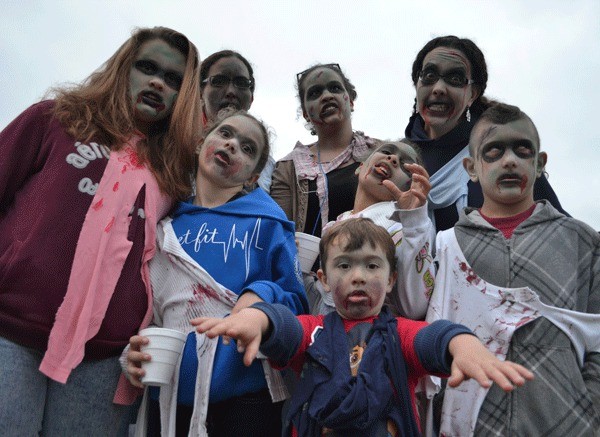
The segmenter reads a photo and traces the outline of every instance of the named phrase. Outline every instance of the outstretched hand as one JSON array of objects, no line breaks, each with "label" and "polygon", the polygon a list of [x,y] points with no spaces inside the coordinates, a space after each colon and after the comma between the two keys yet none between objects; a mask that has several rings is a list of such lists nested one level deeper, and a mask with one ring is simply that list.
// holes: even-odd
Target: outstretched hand
[{"label": "outstretched hand", "polygon": [[401,209],[406,210],[414,209],[424,205],[431,187],[428,174],[425,168],[418,164],[413,163],[411,164],[404,164],[404,167],[411,173],[412,177],[410,188],[406,191],[402,191],[391,181],[386,179],[382,183],[391,193]]},{"label": "outstretched hand", "polygon": [[229,338],[233,338],[237,340],[237,351],[244,354],[244,364],[250,367],[258,352],[262,337],[269,327],[269,320],[265,313],[255,308],[245,308],[223,319],[202,317],[191,320],[191,324],[195,327],[197,332],[203,333],[210,338],[214,338],[220,335],[223,336],[223,344],[229,344]]},{"label": "outstretched hand", "polygon": [[506,392],[512,391],[515,386],[523,386],[526,381],[534,379],[534,374],[521,365],[508,361],[501,361],[485,348],[481,342],[476,336],[468,334],[461,334],[454,337],[449,344],[449,350],[453,358],[451,369],[451,375],[447,382],[450,387],[456,387],[465,380],[473,377],[482,387],[489,388],[494,381]]}]

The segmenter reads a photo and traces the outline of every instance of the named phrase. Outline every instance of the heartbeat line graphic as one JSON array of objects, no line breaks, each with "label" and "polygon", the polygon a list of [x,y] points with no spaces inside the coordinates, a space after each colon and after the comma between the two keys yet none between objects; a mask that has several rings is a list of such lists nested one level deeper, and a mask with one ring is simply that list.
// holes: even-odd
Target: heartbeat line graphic
[{"label": "heartbeat line graphic", "polygon": [[229,234],[228,238],[224,241],[218,238],[219,233],[216,228],[208,229],[207,224],[203,223],[199,228],[195,237],[191,235],[192,231],[188,229],[184,235],[178,238],[180,244],[185,245],[193,244],[193,251],[199,252],[203,244],[212,244],[222,246],[224,263],[226,263],[231,251],[236,249],[244,251],[245,269],[245,280],[248,276],[251,262],[251,257],[252,249],[263,250],[258,244],[258,240],[260,236],[260,232],[261,218],[258,218],[251,232],[245,231],[239,239],[236,233],[236,224],[233,225]]}]

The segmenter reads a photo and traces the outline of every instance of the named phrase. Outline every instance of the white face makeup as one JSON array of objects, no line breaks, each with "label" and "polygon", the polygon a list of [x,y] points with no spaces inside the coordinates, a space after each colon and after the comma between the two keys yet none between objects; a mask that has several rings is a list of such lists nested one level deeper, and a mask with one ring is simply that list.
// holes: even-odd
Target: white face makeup
[{"label": "white face makeup", "polygon": [[265,140],[262,132],[255,119],[242,115],[235,115],[225,119],[207,136],[198,153],[198,160],[199,164],[198,175],[215,185],[222,188],[228,188],[248,186],[257,180],[258,174],[255,170],[265,145]]},{"label": "white face makeup", "polygon": [[150,125],[166,118],[171,114],[184,76],[186,60],[184,55],[161,39],[153,39],[142,44],[131,68],[129,91],[134,110],[136,126],[141,132],[146,133]]},{"label": "white face makeup", "polygon": [[454,129],[459,123],[468,106],[472,104],[478,96],[478,88],[467,81],[472,80],[472,73],[471,64],[463,53],[459,50],[446,47],[437,47],[428,53],[424,58],[420,76],[416,85],[417,105],[418,110],[425,123],[425,130],[430,138],[438,138]]},{"label": "white face makeup", "polygon": [[464,165],[472,180],[480,182],[484,197],[484,203],[481,210],[484,214],[493,217],[511,216],[527,210],[533,203],[533,187],[536,178],[541,175],[547,160],[546,153],[538,151],[537,137],[530,120],[520,119],[515,121],[500,125],[483,122],[478,125],[473,136],[475,140],[473,157],[464,158]]},{"label": "white face makeup", "polygon": [[328,250],[326,274],[319,270],[318,275],[321,280],[326,291],[333,293],[333,300],[337,311],[342,318],[349,319],[362,319],[379,314],[383,305],[386,294],[391,291],[395,278],[391,273],[389,264],[380,248],[375,248],[368,244],[355,251],[344,251],[344,237],[338,237],[331,244]]},{"label": "white face makeup", "polygon": [[342,77],[331,68],[323,67],[311,71],[303,81],[304,91],[303,101],[305,110],[304,116],[306,120],[310,122],[317,128],[321,125],[332,124],[338,123],[345,120],[350,120],[353,104],[344,86]]}]

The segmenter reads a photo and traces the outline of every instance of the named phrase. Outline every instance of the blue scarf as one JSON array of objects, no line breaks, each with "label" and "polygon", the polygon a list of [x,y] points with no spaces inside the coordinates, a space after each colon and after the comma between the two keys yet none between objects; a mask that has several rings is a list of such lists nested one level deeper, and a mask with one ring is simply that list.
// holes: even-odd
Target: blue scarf
[{"label": "blue scarf", "polygon": [[367,345],[356,377],[351,375],[347,339],[342,318],[335,311],[325,316],[323,330],[306,352],[307,357],[302,372],[301,379],[291,400],[288,416],[300,436],[320,436],[322,428],[329,428],[344,435],[381,436],[381,424],[391,419],[396,425],[401,436],[419,436],[408,388],[408,370],[404,360],[397,331],[397,321],[385,306],[376,320],[367,338]]}]

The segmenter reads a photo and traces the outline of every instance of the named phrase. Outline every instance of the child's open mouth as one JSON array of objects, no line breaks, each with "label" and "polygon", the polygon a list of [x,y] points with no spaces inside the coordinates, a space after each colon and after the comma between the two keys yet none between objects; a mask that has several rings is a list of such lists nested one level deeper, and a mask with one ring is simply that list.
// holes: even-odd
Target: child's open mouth
[{"label": "child's open mouth", "polygon": [[377,164],[373,167],[374,173],[379,176],[383,179],[387,179],[391,177],[391,171],[390,167],[386,164],[382,162]]},{"label": "child's open mouth", "polygon": [[217,162],[222,164],[223,165],[229,165],[231,161],[230,157],[226,152],[222,151],[218,151],[216,152],[215,153],[215,158]]}]

